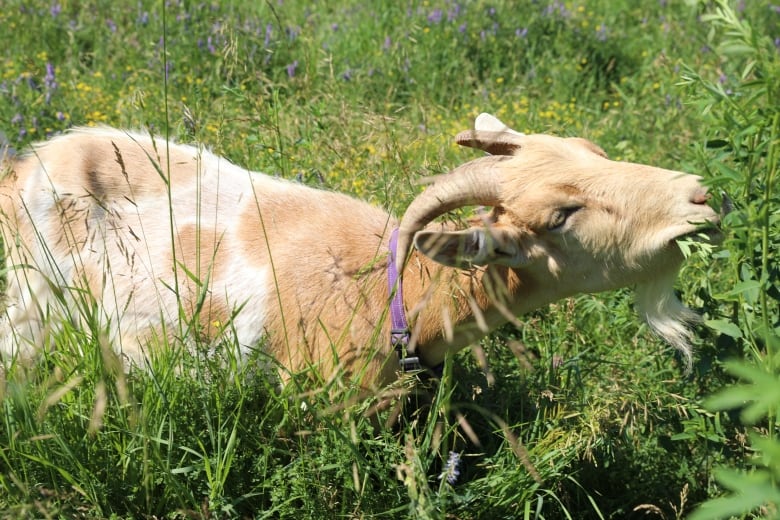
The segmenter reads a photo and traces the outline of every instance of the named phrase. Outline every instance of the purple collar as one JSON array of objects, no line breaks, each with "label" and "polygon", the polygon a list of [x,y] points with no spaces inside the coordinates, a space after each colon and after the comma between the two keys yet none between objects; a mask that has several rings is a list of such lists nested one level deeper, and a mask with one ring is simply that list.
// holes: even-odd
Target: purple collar
[{"label": "purple collar", "polygon": [[391,343],[399,357],[399,370],[404,373],[409,372],[418,372],[423,379],[432,376],[441,379],[443,374],[444,362],[434,367],[424,367],[415,352],[414,345],[410,347],[411,333],[407,320],[403,300],[403,287],[402,278],[396,268],[397,244],[399,229],[395,228],[392,232],[389,244],[388,287],[391,298],[390,307],[391,331]]},{"label": "purple collar", "polygon": [[392,299],[390,303],[391,335],[391,344],[398,354],[400,361],[400,371],[406,372],[423,369],[418,356],[414,356],[414,349],[409,347],[411,335],[406,316],[403,298],[403,286],[402,279],[396,268],[397,244],[399,229],[395,228],[392,232],[389,244],[390,256],[388,266],[388,289]]}]

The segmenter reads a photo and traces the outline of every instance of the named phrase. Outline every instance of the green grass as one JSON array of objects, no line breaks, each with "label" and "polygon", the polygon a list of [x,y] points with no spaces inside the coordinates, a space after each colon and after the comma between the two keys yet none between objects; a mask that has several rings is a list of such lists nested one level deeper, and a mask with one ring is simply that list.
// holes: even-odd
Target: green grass
[{"label": "green grass", "polygon": [[[777,431],[779,273],[774,255],[780,245],[777,166],[780,151],[778,42],[780,14],[768,1],[742,2],[718,16],[718,3],[705,1],[471,2],[295,2],[83,1],[5,0],[0,11],[0,129],[15,150],[75,125],[100,124],[147,129],[185,141],[198,141],[243,166],[329,189],[346,191],[400,214],[420,188],[416,181],[474,157],[473,151],[457,149],[451,139],[482,111],[492,112],[521,131],[583,136],[598,142],[614,158],[697,172],[734,198],[726,244],[711,257],[694,252],[679,281],[685,302],[705,312],[693,374],[684,375],[680,361],[637,322],[628,291],[572,298],[523,318],[523,328],[505,327],[449,361],[441,384],[402,400],[394,425],[377,429],[368,415],[378,401],[355,401],[351,389],[313,388],[305,374],[280,391],[276,378],[259,369],[263,355],[242,364],[229,340],[215,359],[172,346],[145,370],[125,374],[99,330],[62,330],[57,349],[28,370],[15,366],[0,379],[0,518],[682,518],[704,503],[698,518],[778,516],[780,466]],[[462,458],[454,485],[441,478],[451,451]],[[395,408],[378,413],[382,422],[394,418]]]}]

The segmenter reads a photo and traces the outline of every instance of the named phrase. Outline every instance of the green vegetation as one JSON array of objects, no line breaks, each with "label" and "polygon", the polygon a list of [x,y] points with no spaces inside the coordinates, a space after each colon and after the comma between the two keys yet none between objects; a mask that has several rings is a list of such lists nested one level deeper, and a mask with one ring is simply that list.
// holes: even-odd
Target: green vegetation
[{"label": "green vegetation", "polygon": [[[229,341],[214,357],[182,352],[174,345],[145,371],[125,373],[98,330],[62,330],[57,349],[28,370],[15,366],[0,377],[0,518],[683,518],[780,518],[780,271],[775,256],[780,247],[780,7],[767,1],[454,1],[394,2],[363,0],[311,3],[274,0],[259,2],[4,0],[0,14],[0,130],[15,150],[75,125],[100,124],[147,129],[185,141],[199,141],[241,165],[329,189],[348,192],[399,213],[420,188],[416,181],[474,157],[474,150],[458,149],[451,139],[482,111],[492,112],[521,131],[583,136],[598,142],[612,157],[701,173],[716,193],[726,191],[734,202],[724,245],[710,252],[695,247],[679,281],[684,301],[703,312],[707,323],[698,330],[697,360],[692,374],[633,316],[630,291],[569,299],[523,318],[523,328],[506,327],[447,362],[442,382],[405,400],[393,426],[377,429],[368,417],[377,400],[355,402],[351,389],[313,388],[302,379],[280,390],[275,378],[256,368],[261,359],[242,364]],[[397,409],[391,407],[377,416],[390,423]]]}]

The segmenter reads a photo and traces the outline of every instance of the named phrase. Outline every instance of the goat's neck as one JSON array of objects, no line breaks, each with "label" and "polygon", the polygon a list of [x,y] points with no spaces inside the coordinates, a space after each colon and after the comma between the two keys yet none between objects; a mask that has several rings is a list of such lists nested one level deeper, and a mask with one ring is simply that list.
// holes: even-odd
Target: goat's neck
[{"label": "goat's neck", "polygon": [[[412,329],[412,338],[418,354],[426,365],[434,366],[442,362],[447,354],[456,352],[485,336],[489,331],[521,314],[549,302],[540,300],[533,281],[520,277],[515,270],[498,266],[467,269],[454,269],[441,266],[415,251],[411,257],[404,272],[404,298]],[[522,298],[518,298],[519,292],[523,293]]]}]

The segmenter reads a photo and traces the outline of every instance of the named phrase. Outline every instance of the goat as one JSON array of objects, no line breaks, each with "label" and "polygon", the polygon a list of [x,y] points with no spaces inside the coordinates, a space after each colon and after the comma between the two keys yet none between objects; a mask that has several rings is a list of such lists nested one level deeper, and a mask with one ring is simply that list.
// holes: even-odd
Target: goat
[{"label": "goat", "polygon": [[[4,339],[0,354],[29,356],[47,344],[56,322],[82,323],[85,294],[96,304],[92,307],[116,351],[136,365],[170,340],[193,334],[217,344],[227,334],[233,334],[245,352],[259,345],[291,373],[313,366],[326,378],[340,369],[363,384],[382,385],[398,378],[399,353],[390,340],[388,270],[397,272],[401,311],[409,310],[409,349],[429,368],[515,317],[569,296],[637,285],[637,309],[652,329],[691,360],[689,323],[697,317],[674,296],[673,285],[684,256],[674,240],[719,225],[719,216],[707,203],[709,195],[697,176],[645,165],[611,161],[600,147],[584,139],[520,134],[488,114],[481,114],[472,129],[458,134],[456,142],[491,154],[466,163],[441,176],[413,200],[400,221],[378,208],[340,193],[325,191],[243,169],[205,150],[107,127],[76,129],[33,147],[32,152],[9,163],[10,174],[0,183],[0,205],[7,270],[7,302]],[[493,208],[472,220],[468,228],[433,221],[449,211],[473,204]],[[387,254],[393,229],[397,232],[397,250]]]}]

